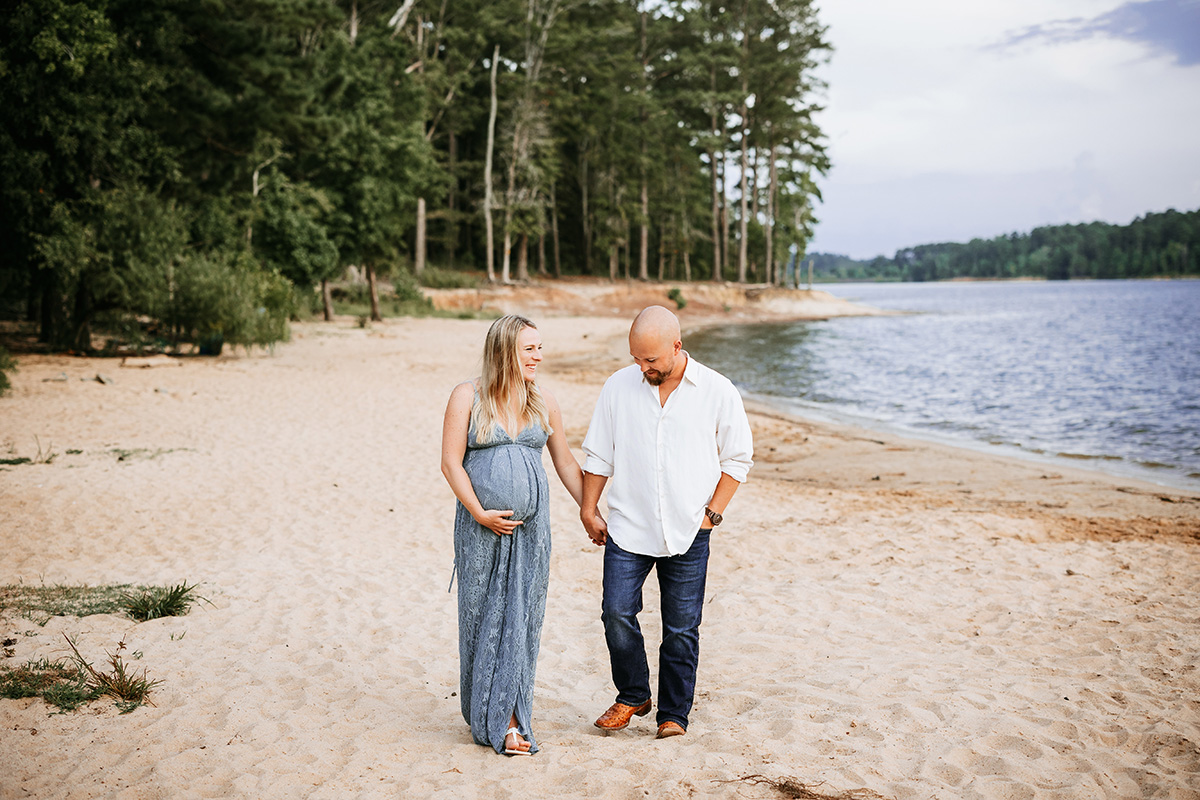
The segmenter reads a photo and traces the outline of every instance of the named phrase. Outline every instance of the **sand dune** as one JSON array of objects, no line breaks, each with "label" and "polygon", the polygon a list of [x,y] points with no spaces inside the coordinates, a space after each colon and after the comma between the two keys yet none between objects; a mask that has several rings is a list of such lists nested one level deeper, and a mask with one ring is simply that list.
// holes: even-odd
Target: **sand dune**
[{"label": "sand dune", "polygon": [[[64,654],[66,632],[96,661],[123,639],[160,685],[148,706],[123,716],[106,700],[62,716],[38,700],[0,700],[0,798],[374,797],[511,798],[778,797],[770,787],[737,780],[752,774],[822,783],[825,792],[864,788],[888,798],[1198,798],[1200,787],[1200,499],[1089,473],[1073,472],[784,418],[761,408],[752,415],[760,461],[714,539],[697,700],[688,736],[655,742],[652,716],[607,736],[590,723],[613,700],[599,615],[600,551],[588,544],[566,491],[553,485],[554,556],[533,720],[543,751],[532,759],[506,759],[473,744],[458,711],[455,599],[449,593],[453,498],[437,470],[441,414],[453,384],[474,374],[487,321],[405,319],[363,330],[350,323],[304,324],[274,353],[191,359],[172,369],[124,369],[112,360],[33,356],[22,359],[12,396],[0,401],[0,443],[17,455],[58,452],[50,464],[23,464],[0,471],[0,583],[199,583],[209,601],[184,617],[139,623],[113,616],[53,619],[44,627],[11,615],[0,620],[4,635],[19,640],[8,664]],[[620,359],[624,320],[550,317],[541,323],[547,348],[546,377],[564,407],[569,438],[577,448],[604,375]],[[660,631],[652,612],[643,621],[651,641]]]}]

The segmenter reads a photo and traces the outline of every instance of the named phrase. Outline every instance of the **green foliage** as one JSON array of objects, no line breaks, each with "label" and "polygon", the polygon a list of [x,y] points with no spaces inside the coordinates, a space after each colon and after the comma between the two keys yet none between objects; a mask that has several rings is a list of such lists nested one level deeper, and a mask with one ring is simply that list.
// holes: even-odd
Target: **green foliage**
[{"label": "green foliage", "polygon": [[247,346],[258,345],[266,346],[288,338],[287,322],[294,312],[296,303],[291,284],[281,275],[255,268],[244,255],[226,256],[216,253],[209,256],[193,255],[182,260],[175,271],[175,289],[166,320],[185,340],[204,341],[217,337],[229,344]]},{"label": "green foliage", "polygon": [[262,196],[259,219],[254,228],[254,249],[261,254],[264,265],[285,277],[298,288],[308,289],[321,281],[336,277],[340,270],[338,249],[330,239],[323,221],[332,212],[332,205],[323,193],[305,185],[281,185],[285,178],[281,173]]},{"label": "green foliage", "polygon": [[10,373],[17,371],[18,367],[17,362],[7,350],[2,346],[0,346],[0,396],[6,394],[11,388]]},{"label": "green foliage", "polygon": [[[682,1],[469,0],[420,8],[393,20],[397,5],[296,0],[216,3],[175,0],[26,0],[7,13],[0,48],[0,252],[2,307],[39,323],[41,340],[56,347],[90,350],[94,333],[108,333],[125,346],[159,349],[182,340],[266,345],[285,339],[295,297],[353,265],[382,276],[389,265],[415,262],[417,199],[428,208],[428,260],[447,267],[421,277],[430,286],[470,285],[453,266],[487,264],[482,214],[483,166],[487,159],[493,47],[501,47],[493,173],[499,227],[544,270],[604,274],[616,258],[628,268],[642,248],[676,280],[682,266],[708,276],[715,243],[737,239],[744,215],[751,261],[763,262],[768,241],[804,243],[812,229],[813,176],[828,168],[821,131],[812,123],[815,57],[828,48],[809,0],[751,0],[728,8]],[[742,159],[753,163],[756,210],[777,200],[775,238],[734,204],[715,211],[714,187],[734,198]],[[394,303],[423,307],[421,298],[398,286]]]},{"label": "green foliage", "polygon": [[0,666],[0,697],[14,699],[40,697],[49,704],[58,707],[62,713],[72,711],[100,696],[99,690],[88,685],[88,674],[77,665],[66,660],[51,661],[43,658],[26,662],[16,667]]},{"label": "green foliage", "polygon": [[472,289],[477,288],[479,284],[477,279],[468,274],[440,268],[426,267],[420,274],[415,276],[420,286],[438,289],[457,289],[461,288]]},{"label": "green foliage", "polygon": [[668,291],[668,298],[676,304],[678,310],[681,310],[686,307],[687,301],[684,297],[680,287],[674,287]]},{"label": "green foliage", "polygon": [[[424,294],[415,278],[405,268],[398,268],[391,278],[391,286],[384,285],[379,291],[380,312],[385,316],[425,316],[435,312],[432,303]],[[331,292],[336,314],[361,317],[360,327],[365,327],[370,318],[370,298],[368,284],[355,283],[332,287]]]},{"label": "green foliage", "polygon": [[24,584],[12,584],[0,586],[0,613],[12,611],[42,627],[52,618],[58,616],[80,617],[98,614],[128,615],[139,622],[163,616],[177,616],[185,614],[198,601],[206,601],[194,593],[197,585],[188,585],[184,582],[176,586],[164,587],[112,584],[96,586],[56,585],[29,586]]},{"label": "green foliage", "polygon": [[193,604],[199,600],[205,600],[194,594],[197,584],[189,586],[185,582],[171,587],[149,587],[133,593],[126,593],[122,596],[121,604],[130,617],[140,622],[164,617],[185,615]]},{"label": "green foliage", "polygon": [[52,618],[58,616],[69,616],[80,617],[97,614],[123,614],[122,599],[125,593],[135,588],[127,584],[92,586],[80,586],[56,584],[51,586],[41,585],[10,584],[0,586],[0,613],[12,611],[42,627]]},{"label": "green foliage", "polygon": [[927,281],[957,278],[996,279],[1023,277],[1052,279],[1091,278],[1107,279],[1164,277],[1200,274],[1200,210],[1183,213],[1172,210],[1140,217],[1125,227],[1101,223],[1040,227],[1027,234],[1011,234],[988,240],[975,239],[970,242],[921,245],[900,250],[890,259],[880,256],[869,262],[858,262],[842,256],[814,254],[816,273],[827,280],[888,280]]}]

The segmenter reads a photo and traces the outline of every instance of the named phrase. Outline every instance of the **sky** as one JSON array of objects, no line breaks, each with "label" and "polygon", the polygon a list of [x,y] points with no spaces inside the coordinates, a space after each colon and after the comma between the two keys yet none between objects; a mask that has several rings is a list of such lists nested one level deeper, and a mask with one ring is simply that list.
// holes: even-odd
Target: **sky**
[{"label": "sky", "polygon": [[919,244],[987,238],[1041,226],[1096,221],[1125,224],[1149,212],[1200,210],[1200,0],[818,0],[818,16],[835,51],[819,73],[829,85],[818,121],[826,135],[833,167],[819,183],[824,198],[814,209],[819,222],[808,250],[868,259]]}]

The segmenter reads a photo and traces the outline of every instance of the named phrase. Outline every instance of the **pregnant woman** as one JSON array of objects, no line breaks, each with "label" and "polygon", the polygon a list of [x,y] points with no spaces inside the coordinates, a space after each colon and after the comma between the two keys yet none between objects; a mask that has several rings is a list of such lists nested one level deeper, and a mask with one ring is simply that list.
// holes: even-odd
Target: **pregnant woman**
[{"label": "pregnant woman", "polygon": [[557,474],[578,504],[582,498],[582,472],[566,441],[557,400],[535,382],[543,343],[532,321],[511,314],[494,321],[486,337],[480,378],[459,384],[451,394],[444,420],[441,469],[458,500],[455,521],[455,563],[459,578],[458,598],[461,708],[475,741],[508,755],[530,755],[539,748],[531,732],[532,694],[546,600],[551,546],[548,483],[542,463],[542,448],[547,445]]}]

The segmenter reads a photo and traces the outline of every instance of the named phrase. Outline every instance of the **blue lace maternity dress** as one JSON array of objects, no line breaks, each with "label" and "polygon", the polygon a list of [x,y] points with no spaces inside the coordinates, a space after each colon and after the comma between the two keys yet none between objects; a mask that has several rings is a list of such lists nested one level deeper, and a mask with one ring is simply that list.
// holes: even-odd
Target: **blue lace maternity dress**
[{"label": "blue lace maternity dress", "polygon": [[515,714],[521,734],[531,743],[531,752],[539,750],[531,731],[532,695],[547,593],[551,546],[547,478],[542,462],[542,451],[549,434],[535,421],[513,439],[498,425],[492,441],[478,442],[474,425],[470,426],[463,466],[484,509],[513,509],[512,519],[525,521],[510,535],[499,535],[477,523],[461,503],[457,503],[455,525],[455,562],[459,578],[458,593],[461,710],[476,742],[502,752],[511,714]]}]

